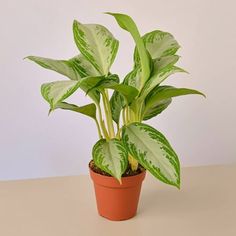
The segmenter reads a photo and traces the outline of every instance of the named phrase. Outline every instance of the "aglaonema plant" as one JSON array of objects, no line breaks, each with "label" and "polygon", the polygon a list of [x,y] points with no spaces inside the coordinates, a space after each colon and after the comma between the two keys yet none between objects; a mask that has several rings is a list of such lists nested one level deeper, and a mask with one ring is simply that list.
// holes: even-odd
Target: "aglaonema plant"
[{"label": "aglaonema plant", "polygon": [[[157,116],[170,105],[173,97],[190,94],[199,94],[204,96],[201,92],[192,89],[175,87],[161,84],[172,74],[186,71],[175,65],[179,58],[176,53],[180,47],[174,37],[169,33],[157,30],[147,33],[141,37],[135,22],[127,15],[115,13],[107,13],[115,18],[120,27],[130,33],[135,43],[133,68],[121,83],[118,75],[112,73],[110,69],[118,50],[119,42],[104,26],[97,24],[83,24],[75,20],[73,24],[73,33],[75,42],[81,54],[77,55],[69,60],[57,60],[33,56],[26,57],[45,68],[58,72],[70,79],[46,83],[41,86],[41,92],[44,99],[49,103],[51,112],[58,108],[76,112],[86,115],[94,120],[98,129],[99,140],[94,146],[92,152],[93,161],[97,167],[114,177],[121,183],[121,176],[129,166],[134,172],[140,164],[160,181],[180,188],[180,165],[177,155],[164,135],[152,127],[142,122]],[[82,106],[78,106],[64,101],[75,92],[80,88],[91,98],[92,103]],[[108,89],[114,91],[110,99]]]}]

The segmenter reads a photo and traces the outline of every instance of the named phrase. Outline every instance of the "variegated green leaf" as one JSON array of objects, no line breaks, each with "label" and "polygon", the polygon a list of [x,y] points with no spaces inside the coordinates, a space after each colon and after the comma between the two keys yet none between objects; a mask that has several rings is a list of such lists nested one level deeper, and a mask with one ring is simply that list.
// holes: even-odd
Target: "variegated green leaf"
[{"label": "variegated green leaf", "polygon": [[124,127],[122,137],[126,147],[131,155],[144,167],[152,174],[161,181],[179,188],[180,186],[180,166],[178,158],[176,154],[165,137],[158,131],[152,127],[148,125],[140,123],[133,123],[129,125]]},{"label": "variegated green leaf", "polygon": [[135,88],[131,86],[124,84],[119,84],[119,79],[117,75],[111,75],[107,77],[105,77],[91,88],[92,89],[87,91],[92,91],[95,89],[99,90],[108,89],[112,89],[118,91],[125,99],[128,104],[138,95],[138,90]]},{"label": "variegated green leaf", "polygon": [[[179,57],[178,55],[168,55],[170,56],[166,56],[153,60],[153,74],[157,74],[158,72],[159,71],[168,66],[172,66],[178,61]],[[124,84],[127,84],[136,88],[139,90],[141,90],[141,75],[142,77],[141,70],[141,66],[139,65],[137,65],[132,71],[127,74],[124,80]]]},{"label": "variegated green leaf", "polygon": [[50,105],[51,110],[55,109],[56,105],[64,100],[72,94],[77,90],[80,84],[80,82],[76,81],[54,81],[56,82],[46,83],[41,86],[41,93],[44,98]]},{"label": "variegated green leaf", "polygon": [[92,153],[93,159],[96,165],[97,166],[101,169],[107,173],[108,173],[114,177],[121,183],[121,177],[122,175],[125,171],[128,165],[128,154],[122,142],[123,141],[117,140],[119,139],[114,139],[107,141],[105,139],[101,139],[94,145]]},{"label": "variegated green leaf", "polygon": [[139,66],[135,67],[132,71],[128,73],[124,79],[124,82],[123,83],[134,87],[140,91],[142,89],[142,85],[141,80],[142,75],[141,71],[141,67],[138,65]]},{"label": "variegated green leaf", "polygon": [[121,111],[122,109],[125,105],[126,104],[124,98],[118,91],[114,91],[110,100],[111,111],[112,115],[112,119],[118,124],[119,124],[120,116]]},{"label": "variegated green leaf", "polygon": [[[85,77],[90,76],[99,76],[99,72],[92,66],[92,64],[85,59],[83,55],[79,55],[75,57],[68,60],[56,60],[47,58],[31,56],[27,57],[30,60],[35,62],[39,65],[47,69],[49,69],[57,72],[71,79],[71,80],[78,81]],[[99,103],[100,97],[99,93],[96,91],[89,93],[89,96],[97,103]],[[87,93],[89,88],[90,87],[86,87],[86,84],[83,84],[80,86],[83,91]]]},{"label": "variegated green leaf", "polygon": [[[137,96],[139,92],[138,89],[140,89],[141,83],[140,78],[141,80],[141,67],[139,66],[133,70],[129,73],[127,74],[122,84],[120,84],[117,90],[116,92],[115,90],[110,100],[112,116],[113,120],[118,124],[119,123],[120,115],[122,108],[127,104],[127,100],[128,98],[128,104]],[[119,91],[118,93],[120,87],[121,90],[123,86],[125,89],[125,86],[129,86],[129,89],[127,89],[127,92],[129,96],[127,97],[127,95],[123,93],[123,96]],[[126,102],[124,98],[124,97],[126,97]]]},{"label": "variegated green leaf", "polygon": [[156,73],[164,68],[168,66],[172,66],[179,60],[179,56],[177,55],[168,55],[170,56],[166,56],[158,58],[153,60],[154,64],[153,62],[153,69],[154,73]]},{"label": "variegated green leaf", "polygon": [[129,32],[132,36],[136,44],[137,50],[140,56],[140,61],[142,73],[141,87],[148,79],[150,75],[151,70],[150,69],[150,62],[151,64],[150,58],[146,49],[142,38],[141,37],[137,27],[135,23],[131,17],[127,15],[118,13],[106,13],[115,17],[116,20],[121,28]]},{"label": "variegated green leaf", "polygon": [[80,80],[80,84],[86,86],[87,89],[88,87],[87,93],[90,93],[89,89],[90,90],[97,84],[106,79],[106,77],[102,76],[98,76],[96,77],[87,77],[83,78]]},{"label": "variegated green leaf", "polygon": [[73,28],[74,38],[76,44],[80,51],[89,62],[103,75],[108,75],[109,70],[115,58],[118,49],[119,43],[113,36],[110,31],[107,30],[104,26],[96,24],[82,24],[75,20],[73,24]]},{"label": "variegated green leaf", "polygon": [[159,70],[156,67],[155,69],[155,64],[154,66],[154,70],[153,74],[150,79],[146,82],[144,87],[143,88],[141,92],[141,97],[144,98],[158,85],[166,79],[171,75],[178,72],[182,72],[186,73],[186,71],[181,68],[177,67],[173,65],[167,66]]},{"label": "variegated green leaf", "polygon": [[205,96],[204,94],[196,90],[185,88],[177,88],[170,86],[158,86],[153,90],[149,96],[147,96],[145,104],[145,112],[154,107],[158,104],[162,103],[167,100],[173,97],[179,96],[192,94],[196,94]]},{"label": "variegated green leaf", "polygon": [[165,99],[160,101],[155,102],[152,106],[145,107],[143,112],[143,116],[142,120],[148,120],[156,116],[164,111],[170,104],[172,100],[170,97],[169,99]]},{"label": "variegated green leaf", "polygon": [[152,90],[148,95],[145,100],[145,107],[143,111],[143,120],[147,120],[154,117],[159,114],[168,107],[172,100],[171,98],[173,97],[185,95],[196,94],[201,95],[205,97],[206,96],[202,93],[196,90],[184,88],[177,88],[170,86],[158,86]]},{"label": "variegated green leaf", "polygon": [[87,77],[90,76],[101,76],[101,73],[97,70],[95,68],[82,54],[79,55],[74,57],[68,60],[71,65],[73,69],[79,73],[81,78]]},{"label": "variegated green leaf", "polygon": [[[152,58],[153,59],[159,58],[164,56],[173,55],[175,54],[180,47],[178,43],[175,39],[170,33],[157,30],[155,30],[144,35],[142,38],[144,42],[145,46]],[[136,47],[134,54],[134,60],[136,65],[140,63],[139,53],[137,48]]]},{"label": "variegated green leaf", "polygon": [[87,77],[83,78],[78,81],[72,81],[74,80],[68,81],[57,81],[43,84],[41,87],[41,91],[42,95],[45,99],[50,105],[50,107],[53,111],[57,105],[58,104],[74,93],[79,87],[83,87],[87,89],[89,89],[93,87],[99,81],[104,79],[103,75],[98,77]]},{"label": "variegated green leaf", "polygon": [[92,88],[88,90],[88,92],[96,90],[102,90],[106,88],[111,88],[111,87],[119,84],[119,77],[117,75],[113,74],[106,77],[105,77],[101,80],[96,83]]},{"label": "variegated green leaf", "polygon": [[139,78],[141,78],[141,72],[136,70],[137,71],[134,70],[129,73],[125,78],[122,84],[116,85],[118,86],[114,86],[111,88],[115,90],[110,100],[112,116],[113,119],[118,125],[120,117],[120,113],[122,109],[125,105],[129,105],[139,93],[137,87],[139,87],[138,82],[139,84]]},{"label": "variegated green leaf", "polygon": [[73,80],[78,80],[84,77],[91,76],[98,76],[100,75],[98,71],[93,67],[91,63],[86,60],[83,55],[79,55],[77,56],[72,58],[68,60],[57,60],[48,58],[32,56],[28,56],[27,59],[28,59],[47,69],[55,71]]},{"label": "variegated green leaf", "polygon": [[124,80],[122,84],[118,85],[116,88],[117,92],[115,90],[110,100],[112,116],[113,120],[118,124],[119,123],[120,115],[122,109],[127,103],[127,101],[129,105],[138,94],[139,93],[138,89],[140,89],[141,84],[140,80],[142,75],[141,74],[141,67],[139,66],[133,70],[129,73],[127,75]]},{"label": "variegated green leaf", "polygon": [[110,88],[115,90],[119,92],[125,99],[125,101],[128,103],[126,104],[130,104],[133,100],[138,94],[138,90],[135,88],[131,86],[123,84],[120,84],[112,86]]},{"label": "variegated green leaf", "polygon": [[96,119],[96,105],[93,103],[82,106],[79,107],[79,106],[72,104],[71,104],[64,102],[59,102],[61,103],[57,103],[55,109],[61,108],[60,109],[68,110],[80,113],[90,117],[94,119]]},{"label": "variegated green leaf", "polygon": [[120,113],[122,109],[125,105],[129,105],[135,98],[138,94],[138,90],[135,88],[131,86],[123,84],[120,84],[112,86],[110,88],[115,90],[114,94],[112,96],[110,101],[111,107],[112,117],[114,121],[118,124],[119,123]]}]

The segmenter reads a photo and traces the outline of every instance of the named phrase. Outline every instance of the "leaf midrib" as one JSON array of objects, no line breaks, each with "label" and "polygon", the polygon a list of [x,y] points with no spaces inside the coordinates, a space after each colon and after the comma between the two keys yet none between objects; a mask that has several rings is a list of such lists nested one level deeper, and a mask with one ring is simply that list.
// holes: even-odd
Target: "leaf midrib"
[{"label": "leaf midrib", "polygon": [[116,143],[113,141],[112,140],[109,142],[107,142],[109,155],[110,158],[109,159],[111,160],[113,167],[113,169],[115,173],[116,178],[117,177],[121,177],[117,175],[117,172],[115,167],[116,165],[115,166],[114,161],[112,157],[112,154],[110,145],[114,144],[112,142],[114,142],[115,145]]},{"label": "leaf midrib", "polygon": [[[108,71],[105,72],[104,67],[104,60],[103,62],[101,55],[102,57],[102,54],[101,50],[99,46],[100,46],[100,44],[96,37],[96,36],[93,32],[93,30],[92,30],[88,27],[90,35],[91,35],[95,42],[96,47],[96,51],[98,51],[98,55],[101,63],[102,69],[101,67],[102,71],[102,73],[99,69],[100,73],[107,75],[108,74],[110,65],[108,67]],[[95,24],[93,25],[89,25],[93,27],[93,26],[95,27],[97,26],[102,27],[101,25]],[[114,40],[116,40],[115,38]],[[95,31],[96,33],[96,30]]]}]

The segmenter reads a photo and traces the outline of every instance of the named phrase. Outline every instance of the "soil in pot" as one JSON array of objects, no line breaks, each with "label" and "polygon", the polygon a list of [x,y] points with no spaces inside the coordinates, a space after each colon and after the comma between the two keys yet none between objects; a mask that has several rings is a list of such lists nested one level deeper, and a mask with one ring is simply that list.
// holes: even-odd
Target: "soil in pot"
[{"label": "soil in pot", "polygon": [[[128,166],[126,170],[122,176],[122,177],[126,177],[136,175],[141,173],[146,170],[144,169],[146,168],[142,167],[139,163],[138,168],[138,169],[134,171],[131,169],[130,165]],[[110,176],[111,178],[111,175],[105,172],[95,165],[94,161],[92,159],[89,163],[89,168],[93,170],[96,173],[101,174],[99,175]]]},{"label": "soil in pot", "polygon": [[145,177],[146,171],[141,165],[136,172],[133,172],[129,166],[125,172],[122,177],[122,185],[116,179],[105,173],[95,165],[93,161],[89,162],[90,171],[90,175],[94,183],[95,192],[97,204],[98,213],[102,216],[108,219],[115,221],[122,220],[126,220],[135,216],[137,210],[139,198],[142,182]]}]

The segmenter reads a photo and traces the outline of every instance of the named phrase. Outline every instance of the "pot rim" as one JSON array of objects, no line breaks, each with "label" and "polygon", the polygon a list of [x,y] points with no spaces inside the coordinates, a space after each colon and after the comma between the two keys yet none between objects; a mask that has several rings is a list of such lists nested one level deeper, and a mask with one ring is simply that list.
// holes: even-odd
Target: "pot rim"
[{"label": "pot rim", "polygon": [[[120,184],[118,180],[112,176],[106,176],[95,172],[91,169],[89,165],[88,164],[90,175],[95,184],[101,185],[106,187],[115,188],[127,188],[137,186],[137,184],[141,184],[144,179],[146,174],[146,170],[145,169],[140,173],[135,175],[123,177],[121,178],[122,184]],[[90,160],[89,164],[91,162]]]}]

